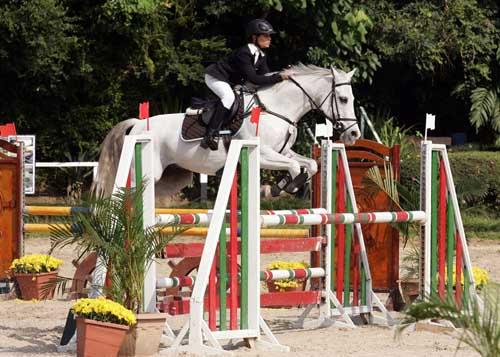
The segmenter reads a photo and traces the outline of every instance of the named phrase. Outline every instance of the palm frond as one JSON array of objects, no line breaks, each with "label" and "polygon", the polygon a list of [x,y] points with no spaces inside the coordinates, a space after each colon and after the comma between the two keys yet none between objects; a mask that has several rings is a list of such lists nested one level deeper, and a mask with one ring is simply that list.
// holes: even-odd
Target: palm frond
[{"label": "palm frond", "polygon": [[[420,198],[418,190],[411,188],[407,188],[397,182],[391,163],[384,163],[384,177],[382,177],[380,170],[378,166],[374,166],[369,169],[366,174],[366,177],[373,182],[378,189],[385,193],[387,197],[391,200],[398,210],[402,211],[407,210],[418,210]],[[405,246],[410,235],[410,227],[417,229],[417,224],[411,223],[397,223],[391,224],[401,232],[404,238],[404,244]],[[401,206],[401,201],[405,203],[406,210]]]},{"label": "palm frond", "polygon": [[490,126],[500,132],[500,88],[492,89],[479,87],[473,90],[470,98],[472,102],[469,117],[471,124],[473,124],[477,130],[482,127],[486,126]]},{"label": "palm frond", "polygon": [[402,272],[402,279],[408,279],[418,277],[420,273],[420,250],[416,245],[412,245],[410,249],[402,259],[402,266],[401,264]]},{"label": "palm frond", "polygon": [[400,209],[402,209],[399,203],[399,196],[397,182],[394,176],[394,172],[390,163],[384,163],[384,177],[382,177],[380,170],[378,166],[373,166],[367,171],[366,175],[379,189],[385,193],[396,206]]},{"label": "palm frond", "polygon": [[463,332],[459,338],[460,341],[468,345],[482,356],[500,356],[500,285],[494,284],[489,284],[483,291],[484,303],[474,297],[468,304],[461,306],[456,304],[455,300],[447,298],[443,300],[437,296],[431,297],[424,301],[410,305],[404,312],[404,317],[396,331],[398,335],[414,323],[418,321],[431,319],[446,320],[451,322],[454,326],[463,328]]},{"label": "palm frond", "polygon": [[412,184],[406,186],[398,182],[397,184],[400,201],[401,205],[407,209],[405,210],[420,210],[420,197],[419,182],[417,181],[414,185]]}]

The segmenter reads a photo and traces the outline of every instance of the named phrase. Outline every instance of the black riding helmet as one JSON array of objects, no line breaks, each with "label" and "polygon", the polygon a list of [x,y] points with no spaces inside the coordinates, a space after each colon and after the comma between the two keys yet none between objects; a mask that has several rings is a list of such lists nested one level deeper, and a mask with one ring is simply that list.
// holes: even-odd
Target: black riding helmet
[{"label": "black riding helmet", "polygon": [[247,38],[249,38],[253,35],[268,34],[270,35],[276,33],[273,28],[272,26],[267,20],[263,19],[255,19],[251,21],[246,25],[245,31]]}]

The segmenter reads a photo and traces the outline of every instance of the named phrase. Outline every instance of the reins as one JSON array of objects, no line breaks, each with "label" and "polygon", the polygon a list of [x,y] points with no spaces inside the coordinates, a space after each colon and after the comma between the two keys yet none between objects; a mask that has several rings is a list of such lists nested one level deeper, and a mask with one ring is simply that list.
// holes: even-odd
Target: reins
[{"label": "reins", "polygon": [[[332,88],[330,91],[321,102],[320,104],[317,104],[308,92],[303,88],[301,84],[292,77],[288,77],[290,81],[301,90],[303,94],[307,97],[314,111],[320,112],[324,117],[332,123],[335,131],[341,134],[357,124],[357,118],[340,117],[336,118],[333,109],[335,105],[337,115],[339,112],[339,107],[335,88],[346,85],[351,85],[351,82],[347,82],[335,83],[335,77],[332,68]],[[250,111],[254,103],[261,107],[263,111],[276,117],[286,122],[292,126],[297,127],[299,123],[295,123],[285,116],[279,113],[273,111],[266,107],[259,97],[258,92],[252,92],[248,91],[246,92],[252,94],[252,98],[245,109],[244,117],[250,116]],[[328,98],[331,98],[330,106],[332,109],[332,113],[333,117],[331,117],[323,110],[321,108]],[[354,123],[345,128],[342,122],[348,122],[350,121]]]},{"label": "reins", "polygon": [[[330,91],[321,102],[319,106],[314,100],[308,92],[304,89],[300,83],[290,76],[289,79],[295,86],[297,86],[308,99],[314,111],[320,112],[324,117],[332,123],[334,130],[340,134],[345,132],[357,124],[357,118],[338,117],[337,119],[333,110],[335,104],[337,116],[339,113],[339,107],[335,88],[346,85],[351,85],[351,81],[347,82],[336,83],[333,69],[331,69],[333,79],[332,82],[332,87]],[[254,92],[246,91],[248,93],[252,94],[252,98],[245,109],[243,116],[245,118],[250,115],[251,109],[255,103],[262,108],[263,111],[276,117],[284,121],[295,128],[299,125],[285,116],[271,110],[265,106],[258,95],[258,91]],[[330,107],[332,110],[332,118],[321,108],[330,97]],[[287,137],[284,144],[279,152],[281,153],[286,146],[291,136],[289,132],[287,132]],[[346,122],[354,122],[346,128],[344,128],[343,121]],[[243,88],[241,90],[241,96],[244,92]]]}]

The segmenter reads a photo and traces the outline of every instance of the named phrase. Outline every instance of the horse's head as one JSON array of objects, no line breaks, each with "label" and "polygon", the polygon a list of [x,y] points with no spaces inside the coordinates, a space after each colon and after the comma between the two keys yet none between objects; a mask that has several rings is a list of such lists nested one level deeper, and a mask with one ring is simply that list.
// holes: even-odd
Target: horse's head
[{"label": "horse's head", "polygon": [[[334,68],[327,69],[310,65],[307,66],[300,64],[289,69],[287,72],[291,76],[294,83],[301,88],[304,94],[308,97],[313,110],[315,109],[321,111],[330,122],[342,141],[347,144],[353,144],[360,136],[360,131],[358,126],[354,108],[354,97],[351,85],[351,80],[356,70],[354,70],[348,73]],[[294,79],[297,74],[297,80]]]},{"label": "horse's head", "polygon": [[354,97],[351,84],[351,80],[356,70],[347,73],[336,69],[332,66],[330,75],[326,76],[326,80],[321,81],[322,85],[321,92],[318,96],[324,95],[329,92],[329,96],[323,99],[320,108],[327,118],[332,122],[334,130],[340,136],[340,140],[347,144],[352,144],[360,137],[360,133],[354,108]]}]

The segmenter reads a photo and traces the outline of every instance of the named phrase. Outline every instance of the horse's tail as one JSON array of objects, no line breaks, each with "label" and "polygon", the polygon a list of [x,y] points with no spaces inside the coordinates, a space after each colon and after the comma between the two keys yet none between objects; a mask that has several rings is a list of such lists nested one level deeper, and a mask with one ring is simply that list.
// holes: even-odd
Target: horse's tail
[{"label": "horse's tail", "polygon": [[106,136],[105,139],[101,145],[98,166],[97,175],[93,182],[91,191],[97,194],[107,197],[111,196],[113,190],[114,184],[125,136],[130,130],[139,120],[137,119],[129,119],[119,123],[112,128]]}]

